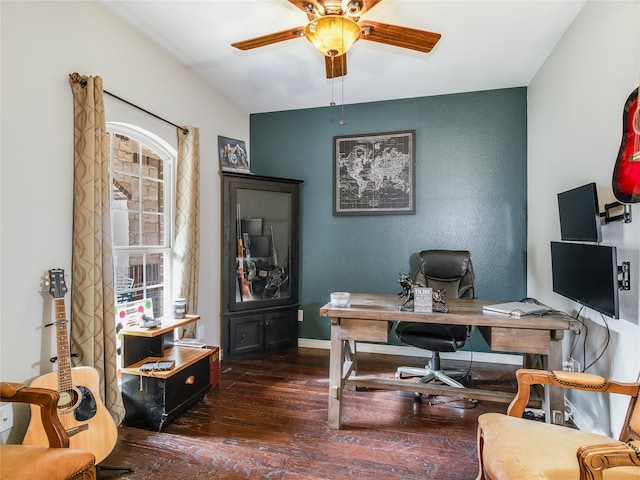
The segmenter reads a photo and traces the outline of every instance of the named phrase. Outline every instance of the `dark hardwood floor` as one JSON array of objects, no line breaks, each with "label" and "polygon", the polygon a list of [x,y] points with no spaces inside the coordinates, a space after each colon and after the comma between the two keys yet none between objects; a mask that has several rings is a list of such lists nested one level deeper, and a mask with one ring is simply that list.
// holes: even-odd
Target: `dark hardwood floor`
[{"label": "dark hardwood floor", "polygon": [[[327,422],[329,352],[321,349],[298,348],[281,351],[239,361],[221,363],[221,385],[159,433],[121,426],[116,447],[102,465],[132,465],[134,473],[99,470],[98,479],[269,479],[274,480],[297,479],[396,479],[473,480],[477,473],[476,446],[476,425],[478,414],[491,411],[506,412],[506,404],[480,402],[474,406],[472,402],[438,397],[415,402],[412,393],[393,391],[349,391],[344,394],[342,430],[328,429]],[[471,367],[472,386],[482,388],[490,385],[515,392],[515,366],[475,363]],[[396,367],[402,365],[420,366],[424,359],[372,354],[359,354],[359,374],[393,375]],[[449,367],[468,368],[468,362],[442,361]]]}]

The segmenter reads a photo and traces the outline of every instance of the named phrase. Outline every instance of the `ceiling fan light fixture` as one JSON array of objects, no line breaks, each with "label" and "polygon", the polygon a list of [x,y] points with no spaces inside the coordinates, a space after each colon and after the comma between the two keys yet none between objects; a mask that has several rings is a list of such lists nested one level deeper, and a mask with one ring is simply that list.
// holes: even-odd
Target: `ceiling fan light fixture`
[{"label": "ceiling fan light fixture", "polygon": [[347,4],[347,8],[346,13],[350,16],[352,17],[356,17],[360,15],[360,3],[356,1],[352,1]]},{"label": "ceiling fan light fixture", "polygon": [[316,19],[312,21],[305,27],[304,32],[305,37],[325,56],[340,56],[347,52],[352,45],[360,38],[360,27],[356,22],[346,17],[335,15],[328,15]]}]

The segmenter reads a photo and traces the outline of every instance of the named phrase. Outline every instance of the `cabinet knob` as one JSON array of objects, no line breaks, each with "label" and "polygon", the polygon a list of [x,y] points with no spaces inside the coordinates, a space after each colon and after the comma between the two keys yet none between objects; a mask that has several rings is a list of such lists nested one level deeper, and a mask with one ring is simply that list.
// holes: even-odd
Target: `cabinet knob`
[{"label": "cabinet knob", "polygon": [[191,375],[185,380],[185,384],[190,385],[194,384],[195,382],[195,376]]}]

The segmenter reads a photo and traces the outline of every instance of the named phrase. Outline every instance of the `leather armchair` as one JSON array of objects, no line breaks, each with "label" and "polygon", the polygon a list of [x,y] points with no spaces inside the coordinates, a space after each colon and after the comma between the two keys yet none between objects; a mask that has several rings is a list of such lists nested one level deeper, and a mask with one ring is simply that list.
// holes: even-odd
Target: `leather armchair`
[{"label": "leather armchair", "polygon": [[59,393],[51,389],[27,387],[18,383],[0,382],[0,401],[26,403],[40,406],[42,422],[49,441],[49,447],[43,447],[24,445],[0,445],[0,477],[4,480],[44,479],[51,480],[92,480],[96,478],[95,456],[89,452],[69,448],[69,438],[57,415],[57,406],[59,398]]},{"label": "leather armchair", "polygon": [[[454,352],[463,347],[472,330],[469,326],[459,325],[431,324],[404,322],[399,322],[393,326],[393,331],[401,343],[432,351],[432,359],[425,368],[420,368],[404,366],[398,368],[396,372],[396,379],[405,376],[421,376],[417,383],[426,383],[436,379],[451,386],[460,388],[464,386],[452,377],[464,377],[465,372],[444,373],[441,369],[439,352]],[[469,251],[459,250],[426,250],[419,253],[420,262],[419,268],[413,279],[414,285],[446,290],[445,298],[474,298],[474,273]]]},{"label": "leather armchair", "polygon": [[[508,408],[507,415],[487,412],[478,418],[478,453],[480,469],[477,480],[603,480],[627,480],[640,479],[640,404],[638,398],[640,387],[640,378],[634,383],[620,383],[592,374],[572,372],[553,372],[521,368],[517,373],[518,393]],[[544,384],[569,389],[626,395],[631,399],[623,427],[618,440],[603,435],[586,432],[564,426],[523,419],[522,414],[529,400],[531,385]]]}]

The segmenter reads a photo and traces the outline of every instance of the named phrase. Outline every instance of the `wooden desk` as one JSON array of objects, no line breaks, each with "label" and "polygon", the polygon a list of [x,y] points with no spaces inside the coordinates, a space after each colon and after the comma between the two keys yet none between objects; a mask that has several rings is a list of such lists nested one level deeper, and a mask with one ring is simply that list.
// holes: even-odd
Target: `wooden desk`
[{"label": "wooden desk", "polygon": [[[389,334],[389,322],[400,321],[427,323],[474,325],[480,331],[492,350],[542,355],[545,361],[543,369],[562,370],[562,355],[561,342],[565,330],[575,328],[575,321],[569,315],[557,313],[540,316],[524,316],[516,318],[501,314],[482,311],[484,305],[500,303],[494,300],[464,299],[447,299],[450,313],[420,313],[400,311],[399,306],[405,301],[393,295],[352,294],[350,308],[337,308],[328,303],[320,308],[320,315],[331,317],[331,334],[328,419],[330,428],[341,428],[342,391],[348,385],[367,388],[399,390],[509,403],[514,396],[508,393],[468,388],[463,389],[430,383],[426,384],[373,377],[357,377],[356,341],[387,342]],[[561,388],[545,388],[544,405],[547,419],[564,421],[564,396]]]}]

